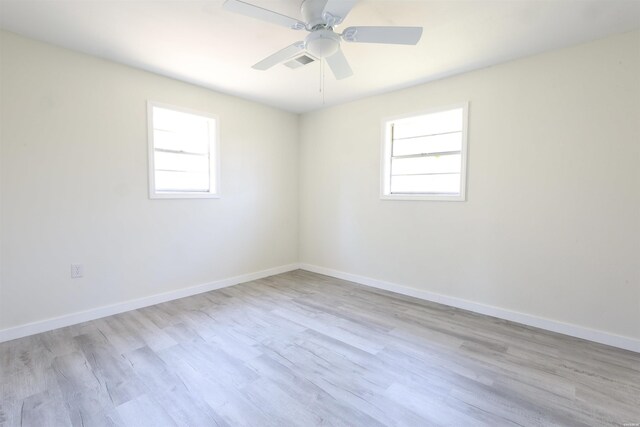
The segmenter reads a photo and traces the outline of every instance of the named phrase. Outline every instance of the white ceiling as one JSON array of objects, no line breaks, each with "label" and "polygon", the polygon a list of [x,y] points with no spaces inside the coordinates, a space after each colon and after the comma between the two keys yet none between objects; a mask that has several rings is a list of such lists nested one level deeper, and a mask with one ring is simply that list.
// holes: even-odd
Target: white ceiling
[{"label": "white ceiling", "polygon": [[[324,95],[320,93],[321,70],[318,62],[293,71],[281,64],[267,71],[252,70],[251,65],[280,49],[304,37],[306,33],[286,29],[222,10],[222,0],[201,1],[181,0],[146,1],[142,0],[0,0],[0,27],[19,34],[228,93],[296,112],[304,112],[506,61],[512,59],[640,28],[640,0],[550,0],[487,1],[483,0],[386,1],[362,0],[353,9],[342,26],[379,25],[424,26],[423,38],[417,46],[396,46],[341,43],[355,75],[339,82],[326,69]],[[244,0],[299,19],[299,0]]]}]

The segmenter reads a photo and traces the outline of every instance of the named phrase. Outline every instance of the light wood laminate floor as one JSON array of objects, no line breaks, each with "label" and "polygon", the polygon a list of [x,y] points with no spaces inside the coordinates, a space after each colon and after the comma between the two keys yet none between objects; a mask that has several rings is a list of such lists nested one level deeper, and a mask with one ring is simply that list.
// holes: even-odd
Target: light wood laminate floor
[{"label": "light wood laminate floor", "polygon": [[640,423],[640,354],[629,352],[387,292],[370,289],[333,278],[302,271],[296,271],[0,344],[0,426],[101,426],[105,425],[148,426],[397,426],[618,425]]}]

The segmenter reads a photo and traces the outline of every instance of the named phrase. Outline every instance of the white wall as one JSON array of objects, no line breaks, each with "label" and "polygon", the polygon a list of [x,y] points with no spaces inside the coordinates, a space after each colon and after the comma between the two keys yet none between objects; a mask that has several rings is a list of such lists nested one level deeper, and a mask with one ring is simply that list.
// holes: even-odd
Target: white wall
[{"label": "white wall", "polygon": [[[640,127],[640,32],[635,32],[300,116],[0,32],[0,331],[33,322],[298,262],[395,283],[415,290],[435,293],[640,340]],[[470,100],[468,202],[404,202],[379,200],[380,118]],[[146,99],[214,113],[221,117],[222,200],[149,200],[147,194]],[[84,279],[69,279],[71,262],[85,265]]]},{"label": "white wall", "polygon": [[[565,323],[640,340],[640,32],[633,32],[407,89],[304,115],[301,120],[300,261],[305,263]],[[379,196],[380,119],[460,102],[470,101],[468,202],[380,201]]]},{"label": "white wall", "polygon": [[[2,281],[0,285],[0,329],[165,292],[297,262],[297,116],[257,104],[2,32],[0,36],[1,154]],[[152,200],[148,199],[146,103],[147,99],[216,114],[221,120],[222,198],[201,200]],[[84,263],[85,278],[70,280],[70,263]]]}]

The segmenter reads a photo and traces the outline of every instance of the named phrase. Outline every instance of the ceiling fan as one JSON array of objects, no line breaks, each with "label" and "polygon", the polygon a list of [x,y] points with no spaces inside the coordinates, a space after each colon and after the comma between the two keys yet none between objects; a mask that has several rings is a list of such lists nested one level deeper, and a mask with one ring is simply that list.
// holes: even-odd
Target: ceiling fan
[{"label": "ceiling fan", "polygon": [[309,32],[305,39],[294,43],[258,62],[251,67],[258,70],[266,70],[301,53],[307,52],[319,59],[325,59],[337,80],[351,76],[353,72],[346,58],[340,48],[340,42],[371,43],[414,45],[420,40],[423,31],[422,27],[373,26],[366,26],[348,27],[341,33],[334,32],[334,28],[341,24],[358,0],[304,0],[301,5],[301,13],[304,21],[299,20],[240,0],[226,0],[223,6],[224,9],[295,30],[305,30]]}]

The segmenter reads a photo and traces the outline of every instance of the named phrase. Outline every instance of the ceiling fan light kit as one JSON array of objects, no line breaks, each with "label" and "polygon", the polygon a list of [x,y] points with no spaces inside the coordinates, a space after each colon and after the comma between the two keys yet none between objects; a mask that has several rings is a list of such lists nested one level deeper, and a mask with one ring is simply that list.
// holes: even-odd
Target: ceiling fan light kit
[{"label": "ceiling fan light kit", "polygon": [[414,45],[420,40],[422,33],[422,27],[391,27],[387,26],[353,27],[346,28],[343,33],[335,33],[334,28],[342,23],[355,4],[358,0],[304,0],[301,6],[301,12],[304,22],[240,0],[226,0],[223,6],[226,10],[295,30],[307,30],[310,34],[302,41],[298,41],[273,54],[252,66],[256,70],[266,70],[276,65],[284,62],[304,53],[326,61],[336,79],[341,79],[351,76],[353,72],[340,48],[340,41],[354,43],[372,43]]},{"label": "ceiling fan light kit", "polygon": [[333,55],[340,49],[340,38],[337,34],[330,30],[322,29],[310,33],[305,40],[305,46],[307,51],[318,58],[325,58]]}]

